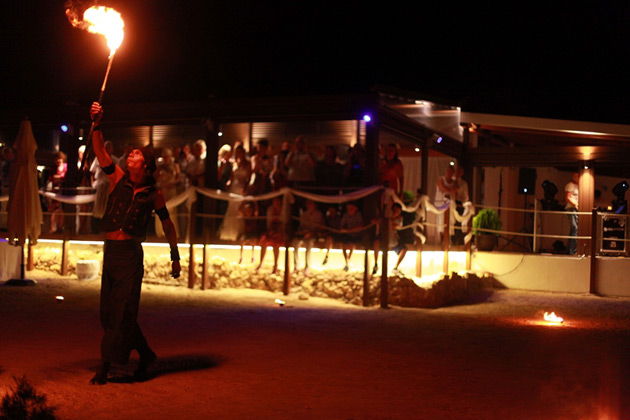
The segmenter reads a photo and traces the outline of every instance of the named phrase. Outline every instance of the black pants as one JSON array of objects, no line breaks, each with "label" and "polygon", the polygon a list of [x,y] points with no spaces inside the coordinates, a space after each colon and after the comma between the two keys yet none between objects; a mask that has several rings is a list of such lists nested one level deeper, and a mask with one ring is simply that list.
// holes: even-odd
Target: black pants
[{"label": "black pants", "polygon": [[137,318],[144,270],[143,265],[143,251],[141,243],[131,240],[106,240],[104,250],[104,257],[100,301],[100,318],[104,333],[101,343],[101,361],[122,364],[127,363],[131,350],[135,349],[142,353],[148,349],[148,345],[137,323]]}]

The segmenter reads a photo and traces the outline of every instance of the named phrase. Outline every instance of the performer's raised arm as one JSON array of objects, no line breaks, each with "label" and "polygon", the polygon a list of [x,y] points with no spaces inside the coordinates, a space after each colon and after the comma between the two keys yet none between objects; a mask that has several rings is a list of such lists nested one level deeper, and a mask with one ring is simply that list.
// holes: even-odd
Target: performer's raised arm
[{"label": "performer's raised arm", "polygon": [[103,110],[101,106],[98,102],[94,102],[90,109],[90,115],[94,125],[92,133],[92,146],[99,164],[110,180],[110,193],[115,184],[115,182],[123,176],[124,172],[121,168],[114,164],[112,159],[105,147],[103,135],[100,127],[100,123],[103,115]]},{"label": "performer's raised arm", "polygon": [[92,134],[92,141],[93,149],[101,167],[106,167],[114,163],[105,148],[103,135],[100,128],[100,123],[103,115],[103,111],[101,106],[98,102],[94,102],[91,107],[90,113],[94,126]]}]

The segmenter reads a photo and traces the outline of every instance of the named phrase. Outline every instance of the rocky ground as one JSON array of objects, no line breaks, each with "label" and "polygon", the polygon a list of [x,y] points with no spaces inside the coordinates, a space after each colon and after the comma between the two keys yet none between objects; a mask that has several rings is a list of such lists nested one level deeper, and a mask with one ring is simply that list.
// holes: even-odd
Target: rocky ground
[{"label": "rocky ground", "polygon": [[[55,406],[58,419],[174,419],[490,419],[630,419],[630,300],[583,296],[488,289],[459,304],[435,309],[362,307],[335,300],[250,289],[201,290],[155,284],[144,284],[139,322],[159,358],[148,381],[133,382],[131,375],[137,359],[113,370],[111,382],[103,386],[87,385],[98,362],[98,345],[101,333],[98,318],[99,281],[82,281],[37,270],[27,274],[39,282],[34,287],[0,287],[0,394],[10,393],[17,377],[24,377]],[[545,311],[554,311],[566,320],[559,326],[543,321]]]},{"label": "rocky ground", "polygon": [[[405,307],[434,308],[451,305],[468,299],[493,285],[493,278],[469,272],[463,275],[453,274],[413,281],[400,273],[389,277],[389,303]],[[328,269],[295,272],[291,274],[290,292],[304,300],[310,297],[329,298],[360,306],[373,306],[380,305],[380,272],[373,276],[369,274],[364,280],[364,271]],[[277,273],[273,273],[266,267],[258,271],[253,264],[240,264],[235,261],[229,261],[222,257],[214,256],[209,259],[207,288],[214,289],[239,288],[264,290],[274,292],[283,290],[284,271],[280,269]],[[145,254],[145,283],[188,287],[189,256],[183,253],[181,262],[182,272],[180,278],[174,279],[169,275],[171,270],[168,255],[152,254]],[[68,275],[73,276],[80,275],[77,265],[94,260],[97,271],[102,260],[102,250],[82,250],[69,253]],[[61,271],[59,254],[43,248],[35,252],[35,268],[55,274]],[[195,262],[195,272],[197,284],[201,283],[203,266],[200,254]],[[368,283],[368,298],[363,300],[365,280]],[[95,277],[100,274],[94,271]]]}]

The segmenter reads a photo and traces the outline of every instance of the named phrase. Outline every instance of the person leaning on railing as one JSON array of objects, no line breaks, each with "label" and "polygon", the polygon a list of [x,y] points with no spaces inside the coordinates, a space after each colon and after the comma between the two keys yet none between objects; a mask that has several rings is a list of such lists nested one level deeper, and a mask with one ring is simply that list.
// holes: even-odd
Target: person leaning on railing
[{"label": "person leaning on railing", "polygon": [[[575,171],[572,175],[572,181],[566,184],[565,189],[565,197],[566,203],[565,210],[572,213],[568,215],[570,226],[570,231],[569,235],[573,237],[577,237],[578,229],[578,215],[577,215],[579,199],[578,190],[579,174]],[[568,253],[574,256],[577,252],[577,239],[572,238],[568,240]]]}]

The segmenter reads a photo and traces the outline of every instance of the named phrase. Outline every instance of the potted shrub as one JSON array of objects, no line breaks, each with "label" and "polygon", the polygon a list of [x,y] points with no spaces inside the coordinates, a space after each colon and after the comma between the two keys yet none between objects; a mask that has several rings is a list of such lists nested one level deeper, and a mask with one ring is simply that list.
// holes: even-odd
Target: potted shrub
[{"label": "potted shrub", "polygon": [[491,251],[497,244],[499,234],[497,233],[481,231],[478,229],[500,230],[502,226],[499,216],[493,209],[483,209],[473,217],[472,225],[478,250],[485,251]]}]

